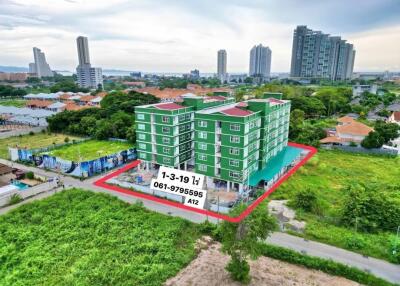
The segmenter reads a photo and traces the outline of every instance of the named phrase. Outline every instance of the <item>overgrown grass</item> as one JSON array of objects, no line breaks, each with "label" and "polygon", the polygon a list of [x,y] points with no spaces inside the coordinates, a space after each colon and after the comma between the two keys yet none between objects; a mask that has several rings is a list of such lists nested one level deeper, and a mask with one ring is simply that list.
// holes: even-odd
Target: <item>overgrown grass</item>
[{"label": "overgrown grass", "polygon": [[50,146],[54,143],[57,144],[64,143],[65,138],[67,137],[71,140],[78,139],[77,137],[61,134],[37,133],[33,135],[29,135],[18,136],[0,139],[0,158],[8,159],[8,147],[14,147],[18,146],[22,148],[32,149],[33,148],[40,148]]},{"label": "overgrown grass", "polygon": [[130,205],[111,196],[74,189],[61,192],[49,198],[22,206],[0,217],[0,285],[160,285],[174,275],[195,257],[194,242],[200,236],[195,225],[185,220],[148,211],[139,205]]},{"label": "overgrown grass", "polygon": [[392,198],[400,203],[400,192],[396,191],[400,189],[400,158],[348,153],[336,151],[319,150],[318,154],[287,181],[272,195],[270,199],[293,199],[296,193],[301,190],[314,190],[322,206],[323,214],[319,215],[306,213],[297,208],[297,217],[307,222],[304,237],[344,248],[370,256],[395,262],[390,250],[390,241],[394,239],[395,230],[391,233],[384,233],[372,234],[356,232],[355,226],[351,228],[340,226],[340,211],[346,194],[343,187],[353,183],[371,184],[378,183],[387,186],[383,191],[387,192]]},{"label": "overgrown grass", "polygon": [[120,151],[126,150],[135,147],[130,143],[126,142],[108,141],[90,140],[78,144],[63,146],[50,151],[48,154],[67,160],[73,161],[75,162],[91,160],[104,156],[114,154]]},{"label": "overgrown grass", "polygon": [[0,105],[5,106],[24,107],[25,107],[26,101],[27,100],[13,99],[7,99],[5,100],[0,100]]}]

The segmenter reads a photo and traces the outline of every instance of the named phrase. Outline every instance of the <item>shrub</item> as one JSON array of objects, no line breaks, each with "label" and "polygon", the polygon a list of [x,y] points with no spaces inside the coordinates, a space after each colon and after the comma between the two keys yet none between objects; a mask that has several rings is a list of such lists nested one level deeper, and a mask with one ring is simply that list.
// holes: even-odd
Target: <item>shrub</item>
[{"label": "shrub", "polygon": [[390,253],[393,259],[393,262],[398,263],[400,263],[400,238],[399,238],[396,237],[391,240],[391,246]]},{"label": "shrub", "polygon": [[18,194],[14,194],[10,197],[9,204],[9,205],[13,205],[18,203],[22,201],[22,199]]},{"label": "shrub", "polygon": [[68,143],[70,141],[69,137],[65,137],[64,140],[65,143]]},{"label": "shrub", "polygon": [[230,261],[226,267],[226,270],[230,273],[231,277],[234,281],[237,281],[242,283],[247,284],[250,282],[250,277],[249,273],[250,271],[250,267],[247,261],[242,259],[242,260],[238,258],[238,255],[232,255],[232,257]]},{"label": "shrub", "polygon": [[351,249],[357,250],[362,249],[366,247],[366,243],[363,238],[354,236],[348,236],[350,237],[346,237],[345,243],[348,248]]},{"label": "shrub", "polygon": [[30,171],[31,172],[27,172],[25,176],[27,179],[32,179],[30,180],[34,179],[34,173]]},{"label": "shrub", "polygon": [[297,192],[292,203],[296,208],[300,208],[307,212],[313,213],[316,214],[321,214],[322,212],[321,202],[318,199],[318,197],[315,191],[310,189],[304,189]]},{"label": "shrub", "polygon": [[33,130],[32,132],[31,130],[29,133],[30,136],[33,136],[34,134]]}]

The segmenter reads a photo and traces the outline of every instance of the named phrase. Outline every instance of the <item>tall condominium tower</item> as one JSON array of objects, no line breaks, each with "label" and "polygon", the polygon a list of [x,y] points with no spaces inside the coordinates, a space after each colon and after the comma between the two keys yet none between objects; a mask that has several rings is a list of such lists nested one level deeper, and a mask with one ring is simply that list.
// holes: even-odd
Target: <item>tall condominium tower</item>
[{"label": "tall condominium tower", "polygon": [[320,31],[314,31],[304,26],[297,26],[294,32],[293,41],[290,77],[301,78],[320,78],[334,80],[346,80],[351,78],[353,70],[355,55],[355,51],[352,44],[347,43],[339,37],[335,37],[325,34]]},{"label": "tall condominium tower", "polygon": [[82,66],[86,64],[90,64],[89,50],[88,43],[88,39],[87,37],[79,36],[77,39],[77,45],[78,53],[79,65]]},{"label": "tall condominium tower", "polygon": [[217,75],[220,81],[223,82],[226,80],[227,80],[227,54],[226,50],[220,50],[218,51],[217,64]]},{"label": "tall condominium tower", "polygon": [[89,52],[88,41],[87,37],[79,36],[77,39],[77,45],[79,65],[76,69],[77,73],[78,82],[79,86],[86,88],[98,88],[103,86],[102,72],[101,68],[92,67],[90,61]]},{"label": "tall condominium tower", "polygon": [[35,63],[30,63],[29,66],[29,70],[31,73],[35,73],[39,78],[44,77],[50,77],[54,76],[53,72],[51,70],[49,65],[46,61],[45,55],[39,48],[35,47],[33,48],[34,62]]},{"label": "tall condominium tower", "polygon": [[253,77],[259,77],[263,79],[269,79],[270,77],[271,63],[271,50],[269,47],[265,47],[260,44],[258,46],[254,46],[251,50],[250,52],[250,56],[249,75]]}]

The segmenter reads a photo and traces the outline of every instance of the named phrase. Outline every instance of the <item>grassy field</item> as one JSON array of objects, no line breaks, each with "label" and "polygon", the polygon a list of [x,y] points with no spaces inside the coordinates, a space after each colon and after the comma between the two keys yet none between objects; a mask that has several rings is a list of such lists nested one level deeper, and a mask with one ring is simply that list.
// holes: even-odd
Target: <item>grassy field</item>
[{"label": "grassy field", "polygon": [[194,242],[200,235],[193,224],[185,220],[148,211],[139,205],[130,205],[108,195],[75,189],[61,192],[49,198],[24,205],[9,213],[0,217],[0,285],[124,285],[161,285],[185,266],[195,257]]},{"label": "grassy field", "polygon": [[0,100],[0,105],[5,106],[10,106],[21,107],[25,107],[26,101],[27,100],[13,99],[9,99],[5,100]]},{"label": "grassy field", "polygon": [[61,147],[48,152],[48,154],[68,160],[75,161],[75,162],[91,160],[104,156],[114,154],[120,151],[128,149],[133,148],[133,144],[126,142],[104,141],[93,140],[89,140],[78,144],[70,145]]},{"label": "grassy field", "polygon": [[28,135],[18,136],[0,139],[0,158],[8,158],[8,147],[13,147],[17,146],[30,149],[33,148],[39,148],[49,146],[53,144],[53,143],[57,144],[64,143],[65,138],[67,137],[71,140],[79,138],[67,135],[59,134],[37,133],[33,135]]},{"label": "grassy field", "polygon": [[[306,230],[303,236],[371,256],[388,260],[392,260],[390,252],[390,240],[395,238],[395,230],[391,233],[385,233],[369,234],[356,231],[339,225],[340,211],[345,194],[343,187],[353,183],[362,183],[366,184],[378,182],[393,186],[399,185],[400,171],[400,158],[396,158],[348,153],[337,151],[329,151],[321,150],[311,160],[277,190],[270,198],[275,199],[293,199],[296,193],[301,190],[315,190],[323,206],[323,215],[316,215],[297,210],[298,218],[307,222]],[[392,190],[386,190],[393,199],[400,201],[400,193]]]}]

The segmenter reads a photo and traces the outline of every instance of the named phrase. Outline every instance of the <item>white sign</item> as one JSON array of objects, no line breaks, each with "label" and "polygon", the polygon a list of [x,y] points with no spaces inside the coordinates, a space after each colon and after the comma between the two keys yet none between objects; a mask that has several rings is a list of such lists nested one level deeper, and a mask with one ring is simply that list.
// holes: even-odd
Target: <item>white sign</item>
[{"label": "white sign", "polygon": [[206,190],[202,190],[204,179],[204,175],[202,175],[191,172],[161,166],[158,173],[158,177],[152,180],[150,188],[154,190],[162,191],[171,194],[179,195],[183,196],[185,200],[184,205],[193,207],[203,209],[206,197]]}]

